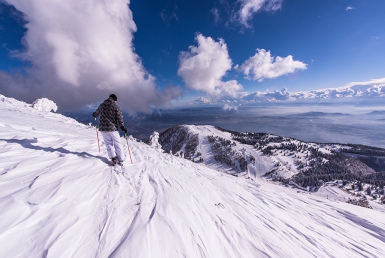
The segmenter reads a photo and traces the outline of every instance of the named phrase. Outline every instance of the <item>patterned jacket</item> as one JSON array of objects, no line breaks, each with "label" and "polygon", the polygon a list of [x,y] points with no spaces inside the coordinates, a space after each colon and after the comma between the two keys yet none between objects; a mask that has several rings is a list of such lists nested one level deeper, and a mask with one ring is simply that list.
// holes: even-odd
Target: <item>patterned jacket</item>
[{"label": "patterned jacket", "polygon": [[109,132],[114,131],[118,131],[118,127],[120,124],[120,127],[124,127],[123,115],[119,107],[111,97],[110,97],[101,104],[99,106],[97,110],[92,114],[95,118],[99,116],[100,114],[100,121],[99,130],[102,131]]}]

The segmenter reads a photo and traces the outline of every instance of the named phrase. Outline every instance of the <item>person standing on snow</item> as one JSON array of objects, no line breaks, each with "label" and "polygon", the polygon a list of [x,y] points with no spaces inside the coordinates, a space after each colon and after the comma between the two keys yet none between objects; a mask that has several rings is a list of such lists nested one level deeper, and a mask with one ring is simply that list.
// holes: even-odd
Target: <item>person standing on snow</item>
[{"label": "person standing on snow", "polygon": [[115,94],[111,94],[107,100],[100,104],[97,110],[92,114],[95,119],[100,115],[100,121],[99,130],[102,135],[107,148],[108,155],[111,160],[113,164],[118,164],[122,166],[124,159],[124,152],[120,140],[120,136],[118,131],[119,125],[121,130],[127,133],[127,130],[124,126],[123,116],[119,106],[116,104],[117,100],[117,96]]}]

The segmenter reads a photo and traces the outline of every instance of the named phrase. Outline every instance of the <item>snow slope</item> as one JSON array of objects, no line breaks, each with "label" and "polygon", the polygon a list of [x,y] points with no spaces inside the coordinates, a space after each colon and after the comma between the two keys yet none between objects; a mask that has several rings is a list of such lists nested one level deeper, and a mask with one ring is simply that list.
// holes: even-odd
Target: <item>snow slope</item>
[{"label": "snow slope", "polygon": [[[213,126],[205,126],[185,125],[183,126],[187,127],[189,132],[199,135],[199,140],[198,151],[202,153],[202,155],[205,159],[204,163],[208,166],[216,170],[223,171],[228,171],[234,173],[229,167],[223,164],[219,163],[215,161],[212,152],[211,147],[207,139],[207,136],[212,135],[218,136],[227,140],[233,141],[231,134],[227,132],[223,132],[217,129]],[[238,145],[231,148],[240,153],[243,148],[247,152],[245,153],[252,155],[256,160],[255,165],[249,165],[250,174],[254,177],[258,177],[273,169],[274,164],[271,158],[263,156],[258,152],[251,146],[240,144],[236,144]]]},{"label": "snow slope", "polygon": [[129,140],[134,164],[127,161],[123,172],[106,165],[107,160],[104,143],[101,147],[102,153],[98,153],[95,129],[58,114],[42,112],[34,109],[27,104],[0,96],[0,257],[308,257],[382,257],[385,252],[385,213],[294,191],[262,181],[234,177],[198,164],[161,152],[143,143]]},{"label": "snow slope", "polygon": [[[191,160],[197,161],[202,156],[204,160],[205,165],[216,170],[231,173],[235,173],[241,171],[237,165],[237,169],[227,165],[222,161],[216,161],[214,155],[211,144],[207,138],[211,136],[218,137],[234,144],[229,147],[233,153],[226,150],[232,160],[236,160],[240,156],[244,156],[253,157],[254,161],[248,159],[247,176],[258,177],[274,172],[274,176],[278,176],[284,178],[290,178],[300,172],[298,168],[298,162],[308,163],[314,160],[311,156],[307,157],[310,153],[309,148],[311,147],[316,149],[321,153],[331,154],[331,150],[337,150],[343,148],[351,148],[338,144],[328,144],[308,143],[296,139],[284,137],[278,142],[273,141],[264,145],[259,149],[257,145],[249,144],[243,144],[234,139],[228,131],[221,130],[217,127],[208,125],[179,125],[169,129],[170,133],[161,133],[160,139],[166,152],[171,148],[174,154],[181,151],[186,152],[187,145],[194,145],[194,138],[199,139],[195,142],[196,148],[189,156]],[[302,144],[306,146],[304,151],[279,150],[282,144],[289,145],[301,146]],[[265,155],[262,150],[268,147],[274,147],[271,152],[271,155]],[[280,137],[272,134],[266,134],[266,139]],[[185,136],[183,141],[180,141],[181,136]],[[202,155],[196,155],[200,152]]]}]

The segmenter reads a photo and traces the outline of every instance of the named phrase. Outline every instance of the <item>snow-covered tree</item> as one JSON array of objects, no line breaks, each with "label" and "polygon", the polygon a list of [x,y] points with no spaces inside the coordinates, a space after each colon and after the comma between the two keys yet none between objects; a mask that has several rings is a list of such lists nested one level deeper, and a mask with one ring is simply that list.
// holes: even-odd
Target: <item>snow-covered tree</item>
[{"label": "snow-covered tree", "polygon": [[158,140],[159,140],[159,133],[155,131],[150,137],[149,142],[148,140],[148,145],[149,145],[154,148],[160,150],[162,149],[162,145],[160,144]]},{"label": "snow-covered tree", "polygon": [[32,107],[38,110],[45,112],[50,112],[51,110],[55,112],[57,111],[57,107],[56,103],[46,98],[41,98],[36,100],[32,103]]}]

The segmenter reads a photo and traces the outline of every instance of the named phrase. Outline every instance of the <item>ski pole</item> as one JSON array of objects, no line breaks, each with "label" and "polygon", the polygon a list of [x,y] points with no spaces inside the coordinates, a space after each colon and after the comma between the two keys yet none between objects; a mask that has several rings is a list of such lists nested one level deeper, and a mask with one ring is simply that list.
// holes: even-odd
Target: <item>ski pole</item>
[{"label": "ski pole", "polygon": [[125,132],[125,137],[128,149],[130,157],[131,163],[132,164],[133,164],[130,150],[128,143],[127,137]]},{"label": "ski pole", "polygon": [[[100,146],[98,132],[98,128],[96,127],[97,138],[98,144],[99,154],[100,152]],[[96,118],[95,116],[95,120],[96,122]]]},{"label": "ski pole", "polygon": [[98,134],[98,129],[96,128],[97,138],[98,144],[99,154],[100,152],[100,146]]}]

